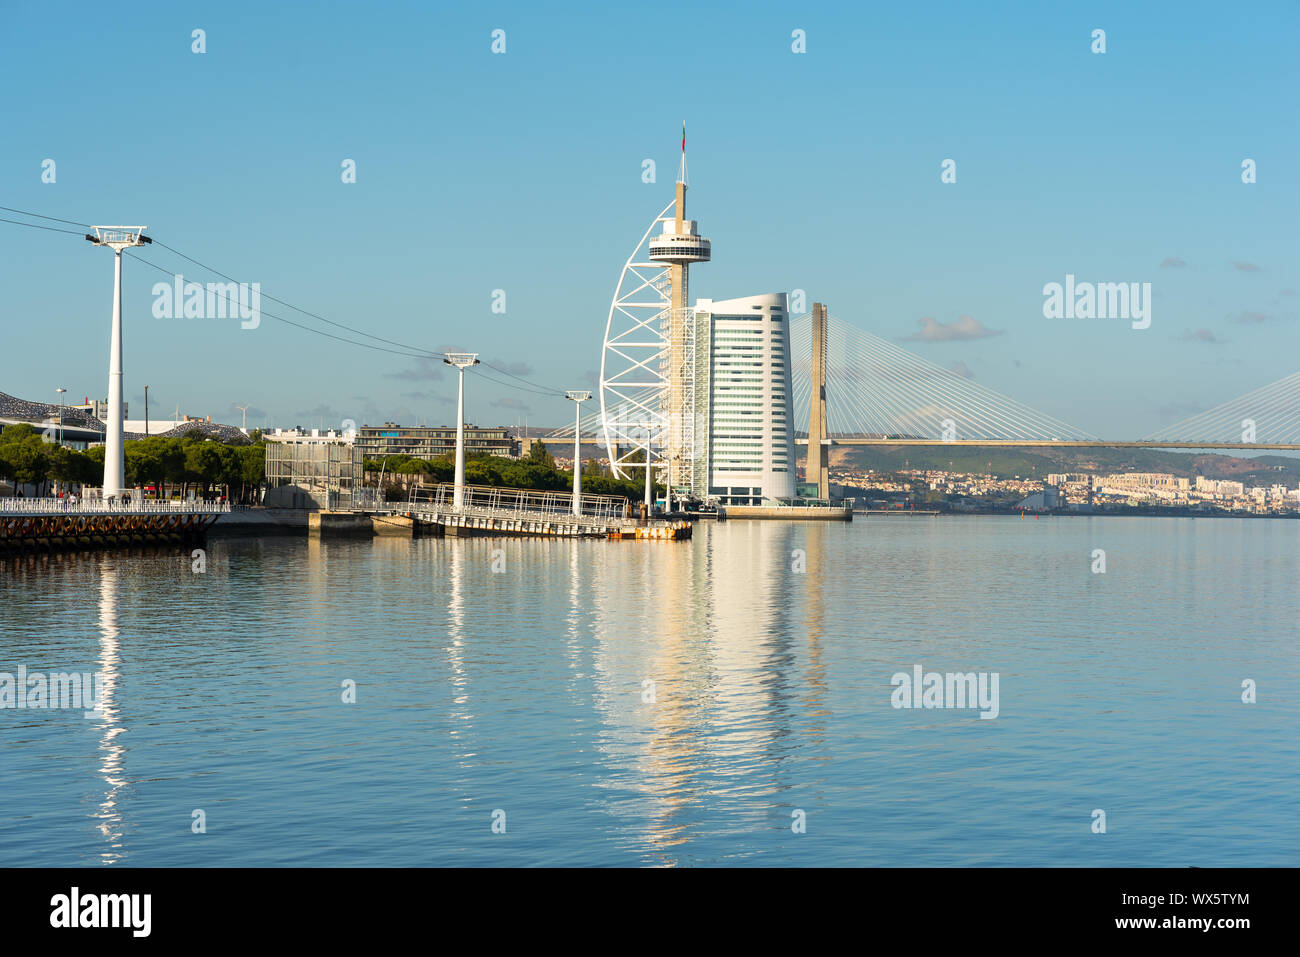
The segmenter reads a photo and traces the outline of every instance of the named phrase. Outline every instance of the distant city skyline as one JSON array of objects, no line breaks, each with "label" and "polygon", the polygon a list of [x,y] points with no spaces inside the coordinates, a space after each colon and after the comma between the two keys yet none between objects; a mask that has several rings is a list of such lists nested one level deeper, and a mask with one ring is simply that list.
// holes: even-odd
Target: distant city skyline
[{"label": "distant city skyline", "polygon": [[[252,329],[235,320],[154,318],[151,288],[172,272],[199,283],[220,280],[173,249],[329,320],[429,350],[476,350],[501,371],[469,376],[466,417],[479,425],[567,424],[566,388],[592,388],[613,284],[647,220],[671,198],[683,117],[690,131],[691,213],[707,224],[717,255],[692,275],[691,300],[803,290],[838,317],[1022,402],[1107,438],[1135,438],[1298,371],[1297,130],[1287,119],[1299,78],[1291,46],[1300,18],[1294,5],[1266,2],[1241,19],[1206,4],[1029,9],[999,20],[954,4],[917,23],[900,10],[746,8],[745,17],[675,3],[683,33],[636,11],[596,9],[578,21],[510,3],[484,14],[399,4],[375,20],[241,5],[184,13],[149,2],[119,10],[84,7],[57,33],[34,3],[5,13],[22,46],[0,61],[0,73],[27,105],[11,115],[0,165],[0,205],[86,223],[143,223],[166,246],[130,250],[125,268],[125,396],[133,411],[174,412],[258,426],[341,428],[341,422],[452,425],[456,382],[440,363],[347,345],[268,318]],[[0,223],[0,269],[10,317],[0,390],[30,401],[105,397],[112,264],[77,237]],[[1092,283],[1150,283],[1150,323],[1045,317],[1044,286],[1069,277]],[[88,84],[84,65],[105,60],[107,37],[121,75]],[[263,299],[263,309],[333,335],[355,336]],[[1105,29],[1106,53],[1091,52],[1093,30]],[[793,31],[804,31],[807,53],[792,52]],[[491,52],[495,29],[505,30],[505,53]],[[1258,181],[1241,182],[1249,158]]]}]

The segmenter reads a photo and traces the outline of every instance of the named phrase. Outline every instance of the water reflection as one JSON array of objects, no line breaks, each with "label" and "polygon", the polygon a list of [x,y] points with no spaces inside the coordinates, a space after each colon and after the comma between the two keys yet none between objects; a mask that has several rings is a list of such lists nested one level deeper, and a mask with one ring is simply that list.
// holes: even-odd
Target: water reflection
[{"label": "water reflection", "polygon": [[101,757],[99,771],[106,786],[103,799],[92,816],[105,843],[98,857],[103,864],[115,864],[126,856],[124,840],[125,822],[118,795],[127,785],[124,767],[125,747],[116,740],[126,729],[121,725],[117,700],[117,688],[121,664],[117,601],[118,569],[115,560],[110,557],[100,565],[98,620],[100,653],[98,660],[100,717],[92,720],[102,721],[99,748]]},{"label": "water reflection", "polygon": [[[728,816],[728,829],[755,831],[771,820],[771,807],[780,792],[785,791],[783,757],[793,747],[791,720],[792,691],[800,676],[792,625],[795,614],[791,559],[794,528],[786,523],[751,522],[737,524],[728,534],[710,537],[712,560],[710,581],[718,583],[711,601],[717,613],[713,645],[718,678],[712,719],[717,736],[712,758],[719,766],[723,794],[732,808]],[[738,775],[745,779],[743,793],[734,785]]]},{"label": "water reflection", "polygon": [[826,716],[826,666],[821,660],[821,615],[810,622],[800,610],[802,604],[821,605],[819,577],[792,566],[794,547],[806,548],[811,573],[822,560],[819,528],[756,522],[734,524],[725,535],[701,534],[687,547],[640,546],[635,562],[595,563],[588,605],[592,609],[596,708],[602,719],[601,749],[608,774],[600,783],[612,792],[608,805],[656,864],[675,865],[682,845],[689,844],[713,814],[724,816],[723,828],[750,831],[773,825],[772,808],[790,787],[786,758],[805,743],[809,729],[819,746],[825,732],[819,719],[808,729],[807,716]]},{"label": "water reflection", "polygon": [[[1298,532],[1294,522],[1202,523],[1194,541],[1171,520],[1106,520],[1107,544],[1144,573],[1094,582],[1077,560],[1095,545],[1096,525],[901,518],[853,525],[702,523],[686,544],[470,539],[317,543],[302,539],[213,541],[207,576],[191,574],[188,555],[164,552],[12,559],[0,567],[0,649],[8,660],[101,671],[103,716],[10,714],[0,724],[7,773],[0,796],[0,862],[39,848],[50,866],[187,864],[193,855],[171,812],[204,775],[237,802],[238,823],[203,852],[212,865],[318,863],[330,846],[358,864],[850,864],[1281,865],[1297,856],[1293,735],[1254,708],[1207,708],[1206,700],[1237,699],[1222,675],[1273,673],[1283,719],[1296,716],[1294,620],[1300,616],[1300,592],[1287,585]],[[993,723],[959,713],[911,715],[890,708],[888,675],[915,662],[1004,671],[1003,716]],[[1161,827],[1120,845],[1061,839],[1078,828],[1042,807],[1065,807],[1099,780],[1160,810]],[[1256,782],[1235,832],[1225,839],[1195,797],[1236,778]],[[375,674],[361,712],[334,704],[339,675]],[[1201,748],[1149,749],[1174,719]],[[519,807],[509,836],[489,833],[487,809]],[[808,810],[808,835],[791,834],[791,808]],[[330,774],[342,746],[354,773]],[[505,550],[504,573],[493,573],[492,551]],[[266,706],[323,700],[321,708]],[[310,827],[294,832],[310,800]],[[1161,692],[1133,696],[1134,681]],[[224,680],[242,685],[231,701]]]},{"label": "water reflection", "polygon": [[[803,700],[808,714],[818,718],[827,717],[826,699],[828,690],[827,681],[827,665],[824,659],[822,646],[825,636],[826,605],[825,584],[827,579],[826,524],[815,522],[805,526],[803,548],[805,552],[804,613],[807,653],[806,693]],[[818,721],[815,726],[815,740],[820,742],[824,733],[824,724]]]},{"label": "water reflection", "polygon": [[[447,574],[448,594],[447,598],[448,644],[447,649],[449,677],[452,688],[452,703],[449,732],[454,739],[471,731],[471,716],[468,708],[470,679],[466,661],[468,639],[466,630],[467,601],[465,596],[466,552],[467,543],[459,538],[446,541],[446,557],[449,567]],[[457,750],[462,761],[472,758],[472,752],[459,753],[467,745],[460,743]]]}]

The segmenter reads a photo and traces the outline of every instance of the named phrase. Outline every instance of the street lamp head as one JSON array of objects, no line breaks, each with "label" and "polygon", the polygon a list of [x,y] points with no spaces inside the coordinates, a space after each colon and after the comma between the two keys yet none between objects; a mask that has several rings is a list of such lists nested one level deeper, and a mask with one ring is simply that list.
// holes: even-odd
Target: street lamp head
[{"label": "street lamp head", "polygon": [[447,353],[443,360],[445,364],[453,365],[461,369],[478,364],[477,354],[463,353]]},{"label": "street lamp head", "polygon": [[592,392],[585,390],[568,390],[565,397],[580,403],[592,397]]}]

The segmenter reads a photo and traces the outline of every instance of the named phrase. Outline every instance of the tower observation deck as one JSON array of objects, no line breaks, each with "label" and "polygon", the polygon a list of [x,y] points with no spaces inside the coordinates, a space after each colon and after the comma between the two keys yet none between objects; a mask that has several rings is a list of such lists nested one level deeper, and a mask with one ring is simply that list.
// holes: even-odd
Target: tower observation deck
[{"label": "tower observation deck", "polygon": [[[711,257],[711,241],[697,234],[697,222],[690,220],[665,220],[663,232],[658,236],[652,238],[648,246],[650,259],[655,261],[686,266],[691,263],[709,261]],[[678,209],[684,205],[684,188],[679,190],[678,199]],[[683,231],[677,232],[679,223]]]}]

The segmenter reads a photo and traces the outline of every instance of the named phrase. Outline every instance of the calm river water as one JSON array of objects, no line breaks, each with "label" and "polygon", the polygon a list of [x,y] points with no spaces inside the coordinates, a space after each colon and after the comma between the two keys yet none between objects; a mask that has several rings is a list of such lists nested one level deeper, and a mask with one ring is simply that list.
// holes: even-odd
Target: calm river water
[{"label": "calm river water", "polygon": [[[0,672],[98,671],[103,677],[102,716],[86,718],[80,709],[0,709],[0,865],[1120,865],[1295,865],[1300,863],[1300,655],[1297,651],[1299,522],[1279,520],[874,517],[849,524],[701,523],[691,543],[420,540],[212,539],[204,572],[194,572],[188,550],[15,559],[0,564]],[[922,671],[998,674],[997,718],[970,708],[894,708],[892,675]],[[1242,702],[1245,681],[1255,682],[1256,703]]]}]

